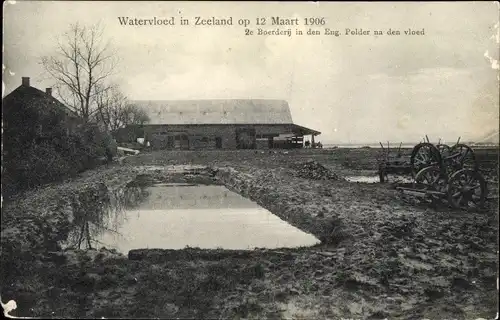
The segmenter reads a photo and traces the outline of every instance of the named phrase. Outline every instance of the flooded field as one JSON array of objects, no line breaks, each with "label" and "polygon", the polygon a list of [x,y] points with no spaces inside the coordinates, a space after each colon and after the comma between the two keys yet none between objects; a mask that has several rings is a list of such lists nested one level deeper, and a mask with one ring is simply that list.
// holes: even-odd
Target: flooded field
[{"label": "flooded field", "polygon": [[181,249],[187,247],[196,247],[204,249],[214,249],[219,248],[244,250],[258,248],[277,248],[311,246],[319,243],[318,239],[290,225],[257,204],[219,185],[200,185],[185,183],[157,183],[150,185],[131,185],[115,194],[108,208],[89,219],[88,234],[81,234],[85,228],[75,230],[71,237],[73,246],[82,245],[84,236],[91,237],[85,242],[95,248],[103,247],[116,250],[126,255],[132,249]]},{"label": "flooded field", "polygon": [[[489,319],[495,316],[497,301],[498,200],[491,201],[488,212],[463,212],[442,206],[408,203],[399,197],[390,180],[386,184],[376,183],[376,152],[368,149],[344,150],[340,149],[270,155],[252,152],[158,152],[130,157],[123,165],[89,172],[77,180],[37,190],[5,206],[2,215],[2,302],[16,301],[18,307],[10,315],[31,317],[106,318],[138,317],[142,318],[269,319],[311,318],[402,319]],[[482,162],[487,180],[498,190],[497,164],[492,159],[490,167]],[[65,241],[65,251],[56,246]],[[247,250],[258,246],[263,250]]]}]

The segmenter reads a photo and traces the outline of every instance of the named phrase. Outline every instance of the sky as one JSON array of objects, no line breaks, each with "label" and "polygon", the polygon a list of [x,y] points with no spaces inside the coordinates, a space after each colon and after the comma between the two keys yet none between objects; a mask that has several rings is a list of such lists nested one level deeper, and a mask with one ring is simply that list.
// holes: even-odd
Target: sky
[{"label": "sky", "polygon": [[[376,3],[248,2],[121,2],[4,1],[3,74],[3,97],[20,85],[22,76],[30,76],[32,85],[41,89],[53,86],[55,82],[44,73],[39,63],[41,57],[54,53],[57,38],[75,22],[89,26],[99,23],[104,27],[105,41],[109,40],[120,61],[113,82],[118,83],[130,100],[164,100],[238,98],[288,100],[294,123],[323,132],[318,139],[324,143],[401,142],[419,141],[427,134],[432,141],[473,140],[499,128],[498,36],[499,6],[494,2],[382,2]],[[141,18],[175,18],[175,26],[121,26],[118,17]],[[266,30],[292,28],[292,36],[274,35],[257,35],[256,18],[266,18]],[[195,26],[195,17],[233,18],[233,26]],[[323,35],[307,35],[304,18],[324,18],[324,25],[314,26]],[[271,16],[286,18],[299,18],[299,26],[270,26]],[[370,35],[345,35],[345,28],[370,31]],[[340,36],[324,35],[324,28],[340,31]],[[409,29],[423,31],[424,35],[405,35],[404,31]],[[248,19],[252,25],[245,27],[237,24],[239,19]],[[179,25],[180,17],[190,20],[190,25]],[[401,35],[387,35],[388,29],[401,31]],[[245,35],[245,28],[253,30],[255,35]],[[374,30],[381,30],[384,35],[374,36]],[[304,35],[295,35],[295,29],[303,31]]]}]

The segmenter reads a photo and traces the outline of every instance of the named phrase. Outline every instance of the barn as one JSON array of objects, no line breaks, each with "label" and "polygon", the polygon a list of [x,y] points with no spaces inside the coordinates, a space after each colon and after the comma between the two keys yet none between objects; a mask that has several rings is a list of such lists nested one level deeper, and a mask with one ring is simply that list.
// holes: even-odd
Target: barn
[{"label": "barn", "polygon": [[[144,137],[150,144],[153,149],[180,149],[185,150],[208,149],[257,149],[280,148],[299,148],[303,146],[304,136],[311,136],[312,142],[320,132],[293,123],[289,105],[285,100],[235,99],[225,100],[212,100],[137,101],[131,103],[143,109],[148,113],[150,121],[140,129],[131,127],[126,130],[129,135],[133,132],[143,132]],[[133,139],[139,138],[133,135]]]}]

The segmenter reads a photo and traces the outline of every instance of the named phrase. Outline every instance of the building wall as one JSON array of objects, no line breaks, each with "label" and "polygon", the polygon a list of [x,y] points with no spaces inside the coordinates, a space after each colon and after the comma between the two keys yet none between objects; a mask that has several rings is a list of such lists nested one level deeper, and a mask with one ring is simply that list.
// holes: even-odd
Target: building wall
[{"label": "building wall", "polygon": [[144,128],[141,126],[134,125],[136,126],[128,126],[124,128],[120,128],[113,132],[113,136],[119,144],[120,143],[135,143],[138,137],[139,138],[143,138],[144,136]]},{"label": "building wall", "polygon": [[[146,139],[150,141],[153,149],[188,149],[192,150],[199,149],[218,149],[217,142],[217,138],[220,139],[222,149],[237,149],[236,133],[237,129],[248,128],[255,129],[255,147],[259,149],[264,149],[269,147],[268,137],[290,132],[290,125],[145,125],[145,131]],[[181,137],[175,141],[175,136]]]}]

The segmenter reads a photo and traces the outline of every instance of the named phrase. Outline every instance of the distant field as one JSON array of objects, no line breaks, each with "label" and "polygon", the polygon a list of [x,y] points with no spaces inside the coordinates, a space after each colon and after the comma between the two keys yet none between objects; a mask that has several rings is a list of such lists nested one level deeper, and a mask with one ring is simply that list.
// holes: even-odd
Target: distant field
[{"label": "distant field", "polygon": [[[382,148],[380,144],[323,144],[323,148],[327,149],[338,148],[361,148],[368,147],[378,149]],[[464,143],[475,149],[499,149],[500,147],[498,144],[472,144]],[[403,143],[400,148],[412,148],[419,143]],[[394,148],[396,149],[400,147],[399,143],[390,143],[389,146],[392,150]],[[383,143],[383,147],[387,149],[387,143]],[[450,147],[454,144],[449,144]]]}]

